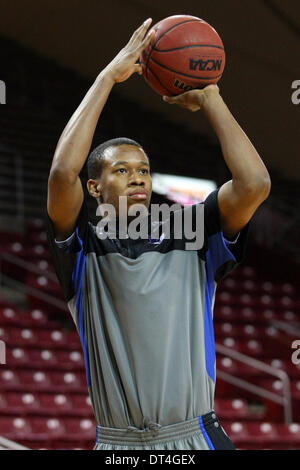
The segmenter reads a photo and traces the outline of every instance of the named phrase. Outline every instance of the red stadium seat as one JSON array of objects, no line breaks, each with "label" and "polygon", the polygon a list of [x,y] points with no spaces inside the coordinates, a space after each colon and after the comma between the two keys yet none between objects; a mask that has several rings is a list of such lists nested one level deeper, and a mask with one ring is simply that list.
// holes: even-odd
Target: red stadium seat
[{"label": "red stadium seat", "polygon": [[238,320],[238,316],[236,311],[233,307],[229,306],[225,306],[221,304],[220,305],[216,305],[214,309],[214,317],[219,320],[233,323],[237,321]]},{"label": "red stadium seat", "polygon": [[24,418],[10,417],[0,417],[0,435],[11,440],[16,441],[22,439],[26,439],[29,434],[31,433],[31,429],[30,424],[28,420]]},{"label": "red stadium seat", "polygon": [[16,393],[10,392],[6,394],[6,401],[7,403],[5,413],[7,414],[26,415],[40,410],[40,404],[38,398],[36,394],[28,393]]},{"label": "red stadium seat", "polygon": [[1,367],[0,372],[0,389],[1,391],[6,390],[13,390],[20,389],[21,385],[20,379],[18,374],[14,371],[9,369],[5,369]]},{"label": "red stadium seat", "polygon": [[26,260],[30,262],[35,262],[33,261],[37,260],[45,259],[51,262],[51,260],[48,248],[41,244],[37,244],[35,245],[31,245],[27,247],[25,256]]},{"label": "red stadium seat", "polygon": [[47,234],[45,230],[40,230],[42,231],[35,231],[31,233],[30,232],[28,236],[26,239],[27,244],[29,245],[33,244],[37,245],[41,244],[42,245],[46,248],[46,251],[48,249],[48,245]]},{"label": "red stadium seat", "polygon": [[57,355],[59,366],[61,369],[73,371],[74,370],[84,370],[85,365],[84,362],[83,354],[78,351],[57,351]]},{"label": "red stadium seat", "polygon": [[248,324],[250,323],[253,324],[256,322],[257,318],[257,316],[253,308],[251,307],[242,307],[240,311],[240,322]]},{"label": "red stadium seat", "polygon": [[249,440],[249,434],[248,429],[246,423],[244,423],[240,421],[236,421],[232,422],[226,422],[222,423],[222,426],[235,445],[235,446],[239,446],[248,440]]},{"label": "red stadium seat", "polygon": [[20,347],[33,346],[37,344],[38,344],[38,338],[36,334],[35,330],[27,328],[11,328],[9,334],[10,334],[10,338],[9,340],[11,345],[15,345]]},{"label": "red stadium seat", "polygon": [[242,325],[237,328],[237,332],[236,333],[238,338],[250,339],[253,338],[260,338],[261,336],[261,330],[259,327],[255,326],[252,324],[247,323],[247,324]]},{"label": "red stadium seat", "polygon": [[227,277],[219,283],[219,289],[226,291],[229,291],[235,293],[235,292],[239,293],[241,290],[241,283],[237,280]]},{"label": "red stadium seat", "polygon": [[292,296],[296,294],[297,293],[297,289],[296,288],[293,284],[289,283],[282,283],[284,284],[280,284],[277,286],[277,290],[281,293],[280,294],[284,295],[288,295]]},{"label": "red stadium seat", "polygon": [[262,292],[270,295],[274,294],[277,290],[277,286],[272,282],[268,281],[265,281],[261,283],[261,288]]},{"label": "red stadium seat", "polygon": [[300,423],[282,424],[281,423],[277,425],[277,427],[279,438],[281,443],[284,444],[284,448],[295,449],[299,449],[300,445]]},{"label": "red stadium seat", "polygon": [[30,319],[29,321],[32,323],[32,326],[39,327],[43,326],[47,326],[48,320],[46,314],[42,311],[38,309],[34,309],[27,313]]},{"label": "red stadium seat", "polygon": [[0,323],[1,327],[8,325],[14,325],[17,320],[17,314],[15,309],[9,308],[1,308],[0,311]]},{"label": "red stadium seat", "polygon": [[227,419],[234,420],[249,419],[249,413],[246,401],[239,399],[234,399],[232,400],[215,400],[214,406],[214,410],[215,410],[220,419]]},{"label": "red stadium seat", "polygon": [[30,422],[32,431],[31,439],[45,441],[52,439],[58,439],[64,436],[65,430],[64,424],[62,420],[55,417],[56,418],[31,418]]},{"label": "red stadium seat", "polygon": [[46,273],[48,272],[55,273],[54,265],[48,260],[43,259],[35,261],[36,268],[37,267],[41,272],[41,276],[43,272]]},{"label": "red stadium seat", "polygon": [[45,349],[36,349],[32,350],[28,350],[29,361],[31,368],[41,369],[42,370],[47,369],[51,369],[56,368],[60,366],[58,358],[56,353],[53,351]]},{"label": "red stadium seat", "polygon": [[248,423],[248,431],[251,436],[251,442],[255,441],[258,444],[259,448],[266,447],[271,444],[278,442],[280,440],[276,424],[268,422],[263,422],[261,423]]},{"label": "red stadium seat", "polygon": [[263,355],[264,350],[262,342],[254,339],[253,339],[248,340],[239,342],[239,349],[243,354],[254,357],[259,358]]},{"label": "red stadium seat", "polygon": [[234,375],[238,373],[239,367],[239,363],[233,359],[229,357],[224,357],[217,354],[216,359],[216,369],[219,370],[223,371],[229,374]]},{"label": "red stadium seat", "polygon": [[23,367],[30,366],[30,361],[28,353],[26,349],[20,348],[7,348],[6,352],[7,354],[6,360],[8,364],[12,367],[17,368]]},{"label": "red stadium seat", "polygon": [[37,232],[39,233],[44,230],[45,230],[45,223],[43,219],[37,218],[31,218],[26,220],[26,232],[29,233]]},{"label": "red stadium seat", "polygon": [[40,371],[20,371],[19,375],[21,384],[26,390],[31,391],[36,391],[34,392],[45,390],[53,390],[53,389],[49,372]]},{"label": "red stadium seat", "polygon": [[39,330],[38,333],[38,343],[41,347],[49,349],[70,349],[70,345],[68,343],[67,334],[65,333],[61,330],[47,330],[43,329],[45,330]]},{"label": "red stadium seat", "polygon": [[221,305],[235,306],[237,305],[237,301],[238,295],[235,294],[231,292],[224,290],[218,290],[216,293],[216,305],[219,307]]},{"label": "red stadium seat", "polygon": [[89,417],[94,419],[94,415],[90,399],[88,395],[82,395],[72,394],[74,395],[70,395],[72,401],[73,413],[74,416],[79,416]]},{"label": "red stadium seat", "polygon": [[278,445],[280,442],[280,436],[276,424],[268,422],[247,422],[247,423],[239,421],[240,422],[224,423],[224,428],[233,441],[237,448],[258,449],[256,450],[269,448]]},{"label": "red stadium seat", "polygon": [[86,393],[87,389],[87,385],[85,373],[77,372],[69,372],[65,373],[61,372],[51,372],[51,377],[52,383],[56,390],[62,393],[66,393],[74,391],[75,392],[82,392]]},{"label": "red stadium seat", "polygon": [[72,404],[70,396],[63,394],[40,394],[40,401],[43,414],[48,414],[49,416],[66,415],[75,412],[72,409]]},{"label": "red stadium seat", "polygon": [[222,338],[230,335],[231,336],[235,337],[237,334],[237,330],[235,326],[231,323],[227,322],[225,323],[215,323],[214,332],[215,332],[215,336],[216,338],[220,337]]},{"label": "red stadium seat", "polygon": [[256,280],[250,279],[246,279],[248,280],[244,280],[241,284],[241,287],[245,293],[250,294],[259,294],[260,290],[260,284],[255,281]]},{"label": "red stadium seat", "polygon": [[64,424],[66,429],[66,433],[64,436],[64,440],[84,440],[82,439],[88,440],[95,439],[96,435],[96,424],[95,420],[91,419],[65,419]]},{"label": "red stadium seat", "polygon": [[25,311],[14,308],[2,308],[0,311],[0,323],[1,327],[10,326],[29,328],[44,327],[49,328],[53,325],[49,322],[48,322],[46,314],[40,310]]}]

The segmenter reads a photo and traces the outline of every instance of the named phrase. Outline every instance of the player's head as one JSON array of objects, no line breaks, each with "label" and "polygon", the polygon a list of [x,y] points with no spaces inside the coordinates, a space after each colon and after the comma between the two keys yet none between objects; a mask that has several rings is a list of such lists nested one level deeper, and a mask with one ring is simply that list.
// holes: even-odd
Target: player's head
[{"label": "player's head", "polygon": [[[87,162],[88,179],[87,186],[90,195],[96,198],[98,203],[113,204],[118,215],[119,201],[119,196],[126,196],[128,209],[133,204],[142,204],[149,208],[152,188],[149,161],[148,157],[140,144],[133,140],[121,137],[109,140],[101,144],[94,149],[89,156]],[[145,194],[140,196],[132,194],[139,192]]]}]

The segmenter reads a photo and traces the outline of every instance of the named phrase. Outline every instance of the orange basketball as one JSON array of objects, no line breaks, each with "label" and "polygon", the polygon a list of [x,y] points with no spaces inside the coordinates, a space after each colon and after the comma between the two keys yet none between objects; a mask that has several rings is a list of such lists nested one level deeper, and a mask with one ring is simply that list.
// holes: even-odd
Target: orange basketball
[{"label": "orange basketball", "polygon": [[150,43],[140,56],[140,61],[143,71],[143,75],[146,81],[155,91],[161,95],[173,96],[192,89],[202,88],[210,84],[216,84],[222,76],[225,65],[225,54],[223,42],[214,28],[202,19],[193,16],[183,15],[175,15],[164,19],[153,26],[155,34]]}]

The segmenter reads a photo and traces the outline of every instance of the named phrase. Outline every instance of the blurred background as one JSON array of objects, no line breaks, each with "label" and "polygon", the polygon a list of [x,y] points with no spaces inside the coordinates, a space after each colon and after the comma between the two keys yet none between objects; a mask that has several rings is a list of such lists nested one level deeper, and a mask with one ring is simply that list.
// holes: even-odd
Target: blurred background
[{"label": "blurred background", "polygon": [[[241,449],[300,449],[300,367],[292,359],[293,343],[300,338],[300,244],[300,168],[299,149],[300,105],[292,99],[294,82],[300,79],[300,4],[295,0],[212,0],[206,3],[193,0],[180,1],[112,0],[108,3],[97,0],[23,0],[13,1],[0,0],[0,148],[0,338],[6,345],[6,363],[0,365],[0,434],[3,448],[23,446],[34,449],[91,449],[95,441],[95,423],[88,396],[81,345],[59,288],[49,255],[44,223],[48,174],[57,143],[66,124],[99,73],[125,45],[136,28],[150,16],[154,24],[169,15],[184,14],[197,16],[209,22],[220,34],[226,50],[226,68],[219,85],[224,100],[261,155],[271,175],[272,187],[270,196],[259,208],[252,219],[245,262],[219,283],[214,311],[217,360],[217,376],[215,409],[236,446]],[[147,85],[142,77],[137,75],[114,87],[99,121],[91,148],[110,138],[124,136],[135,139],[142,144],[151,159],[152,172],[211,180],[218,187],[231,178],[222,156],[216,137],[201,113],[192,113],[166,103]],[[152,202],[170,201],[168,195],[154,192]],[[92,217],[96,209],[90,200],[90,211]]]}]

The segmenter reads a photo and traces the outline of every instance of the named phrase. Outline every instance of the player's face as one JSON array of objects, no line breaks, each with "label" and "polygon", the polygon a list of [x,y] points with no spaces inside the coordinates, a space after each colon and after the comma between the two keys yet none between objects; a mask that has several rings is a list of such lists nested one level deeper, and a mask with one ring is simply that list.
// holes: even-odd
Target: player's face
[{"label": "player's face", "polygon": [[150,174],[150,168],[148,158],[142,149],[132,145],[123,145],[107,148],[105,152],[105,157],[103,162],[101,176],[99,182],[100,182],[101,202],[113,204],[118,215],[119,203],[119,197],[123,196],[127,197],[127,208],[134,204],[142,204],[149,208],[152,189],[152,182]]}]

